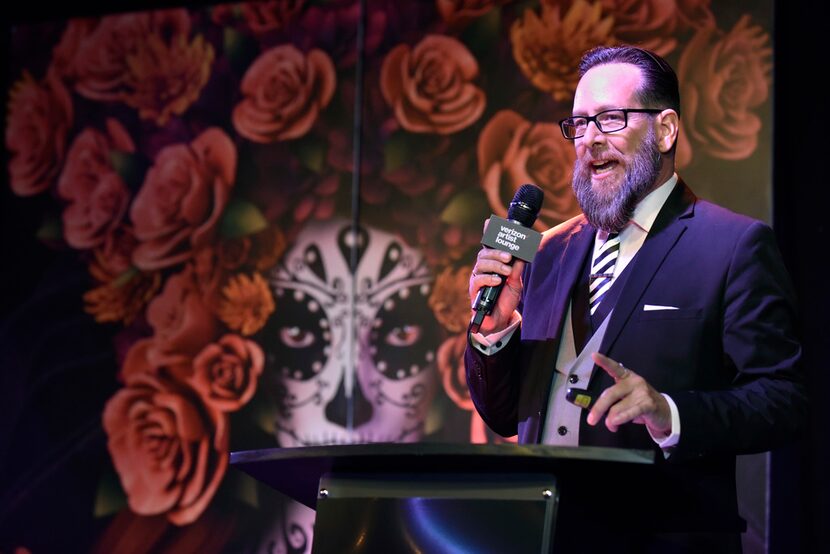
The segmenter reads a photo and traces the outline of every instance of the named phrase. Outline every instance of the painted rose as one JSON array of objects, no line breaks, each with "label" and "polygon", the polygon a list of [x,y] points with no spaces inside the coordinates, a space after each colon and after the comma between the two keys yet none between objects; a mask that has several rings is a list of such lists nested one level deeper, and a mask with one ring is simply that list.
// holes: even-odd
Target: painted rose
[{"label": "painted rose", "polygon": [[127,210],[130,197],[129,190],[121,177],[112,166],[111,155],[113,151],[134,152],[134,146],[125,129],[115,120],[110,119],[106,133],[88,127],[75,138],[68,152],[65,166],[58,182],[58,194],[68,202],[63,214],[64,238],[70,246],[80,249],[94,248],[102,244],[121,222]]},{"label": "painted rose", "polygon": [[749,16],[743,16],[730,31],[724,33],[712,26],[698,31],[685,48],[678,65],[678,76],[682,87],[681,94],[685,133],[695,152],[702,151],[713,157],[728,160],[743,160],[755,152],[762,121],[755,111],[768,99],[771,80],[772,54],[768,34],[759,27],[751,24]]},{"label": "painted rose", "polygon": [[315,122],[323,108],[328,105],[335,91],[336,81],[334,66],[328,55],[321,50],[315,49],[305,55],[293,46],[288,44],[275,47],[260,55],[246,71],[240,87],[244,98],[234,109],[232,116],[234,126],[239,134],[253,142],[266,143],[298,138],[306,134]]},{"label": "painted rose", "polygon": [[228,334],[220,338],[217,342],[207,345],[196,357],[193,362],[193,375],[189,382],[207,405],[221,412],[236,411],[247,403],[254,395],[264,364],[264,354],[258,344],[234,334]]},{"label": "painted rose", "polygon": [[57,178],[66,153],[68,132],[73,122],[73,107],[69,93],[59,79],[50,73],[42,82],[36,81],[28,72],[24,72],[21,78],[14,84],[9,92],[8,111],[5,141],[9,156],[8,167],[11,190],[18,196],[31,196],[42,192],[51,187]]},{"label": "painted rose", "polygon": [[238,5],[242,16],[250,29],[256,34],[261,35],[271,31],[284,29],[301,12],[306,0],[270,0],[263,2],[245,2]]},{"label": "painted rose", "polygon": [[213,242],[222,212],[228,201],[235,177],[237,161],[236,149],[229,137],[219,128],[209,128],[188,145],[182,144],[171,145],[159,152],[130,208],[130,217],[133,223],[135,235],[139,242],[132,259],[137,267],[148,270],[167,267],[184,262],[191,257],[193,249]]},{"label": "painted rose", "polygon": [[408,131],[422,133],[450,134],[462,130],[478,120],[485,108],[486,100],[484,92],[473,83],[479,72],[478,62],[462,43],[448,36],[428,35],[413,48],[404,44],[398,45],[388,53],[382,64],[380,86],[385,100],[393,109],[398,123]]},{"label": "painted rose", "polygon": [[76,44],[77,51],[72,61],[70,73],[75,79],[75,89],[81,95],[93,100],[108,101],[122,101],[131,93],[134,77],[130,66],[136,57],[151,41],[179,41],[190,34],[190,16],[186,9],[174,9],[103,16],[95,29],[84,35],[84,29],[68,29],[72,34],[67,39],[72,46]]},{"label": "painted rose", "polygon": [[541,230],[557,224],[579,213],[580,209],[571,188],[572,171],[575,155],[572,145],[564,140],[556,124],[530,122],[511,110],[503,110],[496,113],[483,129],[478,141],[478,167],[481,184],[485,191],[492,210],[498,216],[505,217],[509,203],[518,189],[525,183],[533,183],[545,190],[545,198],[535,227]]},{"label": "painted rose", "polygon": [[147,320],[154,332],[152,349],[147,353],[151,364],[159,366],[187,359],[191,359],[218,336],[218,322],[206,305],[199,290],[196,286],[193,271],[188,267],[183,272],[170,276],[167,280],[161,293],[149,303],[147,310]]},{"label": "painted rose", "polygon": [[[468,389],[463,358],[467,343],[466,333],[461,333],[444,341],[439,348],[437,354],[437,365],[444,390],[449,398],[460,408],[466,411],[475,410]],[[469,316],[469,308],[465,311]]]},{"label": "painted rose", "polygon": [[664,0],[600,0],[605,13],[611,15],[614,20],[613,33],[620,41],[642,47],[653,51],[662,56],[666,56],[676,48],[678,43],[676,36],[685,20],[674,0],[668,2]]},{"label": "painted rose", "polygon": [[200,35],[188,41],[186,34],[169,37],[161,30],[155,30],[128,59],[129,71],[124,80],[127,90],[124,100],[126,104],[136,109],[141,118],[153,121],[159,126],[163,126],[175,115],[182,115],[199,97],[209,78],[215,54],[212,46]]},{"label": "painted rose", "polygon": [[571,100],[579,79],[578,68],[580,58],[586,50],[599,45],[614,45],[617,41],[613,35],[613,17],[603,12],[600,2],[590,4],[584,0],[575,0],[563,16],[560,11],[562,6],[547,2],[542,2],[540,15],[531,9],[526,9],[521,17],[514,22],[510,30],[510,36],[514,58],[522,72],[536,88],[549,94],[557,101],[566,102]]},{"label": "painted rose", "polygon": [[468,292],[469,278],[472,269],[470,265],[456,268],[450,267],[445,268],[436,278],[433,289],[428,301],[428,305],[433,311],[438,321],[448,330],[453,333],[461,333],[468,327],[470,316],[470,311],[469,307],[471,303]]},{"label": "painted rose", "polygon": [[363,53],[368,57],[373,57],[384,38],[389,27],[393,25],[390,21],[400,10],[404,10],[407,3],[401,2],[392,3],[387,1],[385,6],[371,6],[367,9],[361,9],[361,4],[352,0],[328,0],[324,3],[310,2],[295,25],[296,33],[291,37],[303,52],[315,47],[326,51],[339,69],[353,68],[357,60],[358,49],[356,28],[360,25],[364,25],[363,38]]},{"label": "painted rose", "polygon": [[197,519],[211,501],[225,473],[228,462],[228,426],[225,415],[202,406],[195,395],[151,375],[144,373],[135,376],[127,386],[121,389],[107,402],[103,414],[103,425],[108,437],[108,448],[131,509],[137,514],[148,515],[164,514],[169,521],[176,525],[185,525]]},{"label": "painted rose", "polygon": [[511,0],[436,0],[436,7],[443,20],[452,27],[462,27],[471,21],[480,17],[491,11],[495,7],[508,3]]}]

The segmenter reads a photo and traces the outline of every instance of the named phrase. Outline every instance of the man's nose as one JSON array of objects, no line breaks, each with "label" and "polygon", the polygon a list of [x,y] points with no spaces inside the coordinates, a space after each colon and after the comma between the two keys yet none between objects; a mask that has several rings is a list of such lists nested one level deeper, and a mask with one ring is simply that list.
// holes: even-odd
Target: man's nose
[{"label": "man's nose", "polygon": [[587,123],[584,134],[582,138],[584,144],[589,145],[593,144],[597,142],[604,141],[605,135],[600,129],[596,121],[591,120]]}]

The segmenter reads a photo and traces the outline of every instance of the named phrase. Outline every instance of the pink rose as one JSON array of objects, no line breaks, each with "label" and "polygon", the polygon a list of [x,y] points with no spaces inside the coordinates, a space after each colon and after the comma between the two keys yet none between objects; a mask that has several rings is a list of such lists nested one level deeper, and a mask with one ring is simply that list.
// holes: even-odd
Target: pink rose
[{"label": "pink rose", "polygon": [[133,202],[130,212],[136,238],[140,241],[133,258],[135,265],[142,269],[157,269],[171,266],[189,260],[194,249],[212,242],[223,210],[228,200],[235,176],[237,159],[235,146],[224,132],[217,128],[209,128],[188,145],[180,144],[165,147],[157,156]]},{"label": "pink rose", "polygon": [[187,389],[177,389],[171,384],[148,374],[134,376],[127,387],[118,391],[106,404],[103,415],[103,425],[108,437],[108,449],[132,510],[141,515],[165,514],[168,520],[177,525],[185,525],[196,520],[207,507],[223,477],[228,463],[228,423],[224,414],[205,408]]},{"label": "pink rose", "polygon": [[129,200],[129,191],[122,179],[114,170],[110,161],[110,155],[113,150],[134,152],[134,145],[121,125],[116,120],[108,120],[109,133],[105,134],[91,128],[86,129],[77,136],[69,150],[66,164],[58,182],[58,194],[70,202],[63,213],[64,235],[68,244],[74,248],[87,249],[101,245],[107,236],[118,226],[126,212]]},{"label": "pink rose", "polygon": [[755,151],[762,121],[754,111],[768,99],[772,67],[769,37],[760,27],[751,25],[749,16],[743,16],[730,31],[725,33],[712,26],[699,30],[685,48],[678,65],[678,75],[681,85],[682,110],[685,135],[694,150],[700,149],[713,157],[728,160],[739,160],[747,158]]},{"label": "pink rose", "polygon": [[51,73],[39,84],[29,73],[25,73],[13,86],[9,94],[8,115],[5,138],[9,156],[10,188],[17,196],[31,196],[45,191],[54,183],[64,159],[68,133],[73,117],[73,107],[69,93],[59,79]]},{"label": "pink rose", "polygon": [[229,334],[208,345],[197,355],[193,362],[194,372],[189,384],[199,393],[206,404],[222,412],[236,411],[247,403],[254,395],[264,364],[264,355],[260,347],[254,342],[233,334]]},{"label": "pink rose", "polygon": [[532,123],[513,111],[503,110],[494,115],[481,132],[478,142],[478,165],[481,182],[493,212],[504,218],[507,213],[507,206],[515,193],[523,184],[533,183],[545,190],[545,199],[536,226],[540,230],[557,224],[578,214],[580,210],[571,187],[572,171],[575,155],[573,147],[563,139],[557,125],[550,123]]},{"label": "pink rose", "polygon": [[218,335],[218,322],[205,303],[195,283],[192,270],[188,268],[182,272],[169,277],[160,294],[149,303],[147,310],[147,319],[154,331],[153,342],[147,355],[151,365],[159,366],[191,359]]},{"label": "pink rose", "polygon": [[396,117],[401,126],[411,132],[449,134],[462,130],[476,121],[484,111],[486,100],[484,92],[471,82],[478,76],[478,62],[462,43],[452,37],[437,35],[428,35],[413,48],[404,44],[398,45],[387,54],[381,69],[381,90],[386,101],[393,109]]},{"label": "pink rose", "polygon": [[240,90],[245,98],[234,108],[232,117],[235,128],[244,137],[255,142],[266,143],[298,138],[306,134],[317,119],[320,112],[330,101],[336,88],[336,76],[333,63],[326,53],[316,48],[305,55],[291,45],[281,45],[269,50],[256,59],[244,75]]}]

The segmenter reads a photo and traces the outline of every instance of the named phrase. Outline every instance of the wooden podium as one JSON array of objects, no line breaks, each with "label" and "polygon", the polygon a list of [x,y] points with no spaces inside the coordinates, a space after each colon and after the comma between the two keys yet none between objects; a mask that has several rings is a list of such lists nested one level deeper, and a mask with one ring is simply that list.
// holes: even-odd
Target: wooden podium
[{"label": "wooden podium", "polygon": [[[607,499],[639,498],[648,493],[643,486],[661,487],[659,476],[655,479],[654,454],[648,451],[587,447],[575,448],[540,446],[417,443],[411,444],[369,444],[267,449],[231,453],[231,464],[262,482],[317,511],[312,552],[316,553],[479,552],[529,553],[568,552],[599,534],[610,534],[647,521],[661,531],[685,530],[696,525],[687,514],[662,513],[658,506],[653,515],[634,510],[609,510]],[[728,522],[715,523],[729,528]]]}]

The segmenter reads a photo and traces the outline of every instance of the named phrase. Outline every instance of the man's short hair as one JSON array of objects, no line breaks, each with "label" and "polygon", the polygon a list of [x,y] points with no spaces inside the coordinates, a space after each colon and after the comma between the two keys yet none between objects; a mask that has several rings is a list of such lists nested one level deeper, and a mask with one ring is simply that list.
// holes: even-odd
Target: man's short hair
[{"label": "man's short hair", "polygon": [[644,77],[644,84],[637,93],[638,100],[642,103],[642,107],[651,108],[671,108],[680,116],[680,104],[678,78],[671,66],[660,56],[642,48],[626,45],[616,46],[598,46],[586,52],[583,56],[579,66],[579,74],[581,78],[590,69],[596,66],[614,63],[624,63],[637,66],[641,71]]}]

